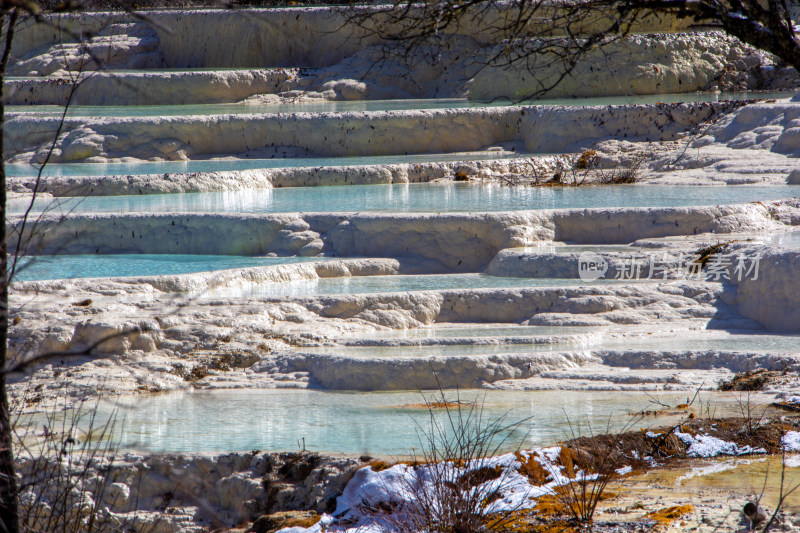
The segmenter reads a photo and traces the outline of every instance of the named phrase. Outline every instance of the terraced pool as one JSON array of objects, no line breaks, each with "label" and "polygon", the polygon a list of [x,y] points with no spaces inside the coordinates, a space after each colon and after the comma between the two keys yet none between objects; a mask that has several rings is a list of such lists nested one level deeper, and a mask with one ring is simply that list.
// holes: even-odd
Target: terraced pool
[{"label": "terraced pool", "polygon": [[[496,152],[461,152],[440,154],[390,155],[372,156],[272,158],[268,159],[226,159],[179,161],[145,161],[102,163],[48,163],[43,172],[43,176],[103,176],[178,173],[235,171],[269,168],[302,168],[309,167],[371,165],[460,161],[467,160],[472,161],[506,159],[523,157],[527,154]],[[34,177],[38,175],[39,165],[17,163],[6,165],[8,176],[23,177]]]},{"label": "terraced pool", "polygon": [[[230,114],[283,113],[311,112],[315,113],[330,112],[352,112],[441,109],[452,109],[474,107],[492,107],[512,105],[591,106],[694,102],[710,102],[730,100],[790,98],[794,93],[780,92],[726,92],[722,93],[679,93],[656,95],[639,95],[589,98],[569,98],[526,100],[517,103],[504,99],[488,102],[449,98],[431,99],[393,100],[319,101],[310,100],[276,104],[213,104],[134,106],[70,106],[68,116],[110,117],[133,116],[174,116]],[[34,113],[42,115],[62,115],[64,107],[52,105],[6,106],[6,113]]]},{"label": "terraced pool", "polygon": [[[664,207],[713,205],[782,199],[800,195],[800,185],[768,186],[680,186],[630,185],[544,188],[491,184],[446,182],[442,183],[304,187],[200,193],[162,194],[154,195],[43,199],[35,201],[34,212],[50,211],[60,213],[91,213],[114,212],[141,213],[206,212],[249,213],[321,212],[431,212],[504,211],[571,208]],[[20,214],[28,207],[28,201],[18,199],[8,201],[8,214]]]},{"label": "terraced pool", "polygon": [[317,353],[360,358],[384,357],[395,358],[464,355],[484,355],[585,350],[645,351],[659,352],[663,351],[678,352],[727,351],[765,353],[800,353],[800,335],[750,334],[730,334],[723,332],[684,332],[678,337],[665,338],[662,334],[651,338],[647,336],[616,336],[597,331],[593,333],[568,335],[563,330],[552,336],[529,337],[528,343],[524,337],[464,338],[429,339],[433,342],[386,344],[370,344],[310,347],[298,348],[303,353]]},{"label": "terraced pool", "polygon": [[19,281],[62,279],[161,275],[180,274],[238,268],[264,266],[320,260],[319,258],[295,257],[269,257],[198,255],[148,254],[125,254],[91,255],[29,256],[21,259],[15,279]]},{"label": "terraced pool", "polygon": [[[98,415],[100,421],[116,408],[119,420],[117,438],[124,449],[165,452],[234,451],[269,451],[305,449],[319,452],[405,456],[420,445],[418,430],[429,422],[428,414],[420,392],[355,393],[284,389],[280,390],[241,390],[181,392],[117,399],[117,403],[101,402]],[[618,430],[628,426],[638,429],[668,423],[686,414],[638,419],[633,413],[652,409],[654,397],[670,406],[686,402],[686,393],[617,393],[561,391],[461,391],[460,396],[466,410],[476,402],[483,402],[483,416],[489,421],[505,415],[508,421],[526,420],[509,440],[506,449],[514,448],[521,441],[525,447],[547,445],[570,437],[567,421],[571,422],[576,432],[589,433],[589,425],[595,430]],[[708,393],[701,395],[701,400],[711,400],[718,416],[737,414],[736,394]],[[456,400],[456,391],[447,391],[448,401]],[[436,413],[441,421],[446,413]]]},{"label": "terraced pool", "polygon": [[[435,290],[530,287],[578,286],[584,283],[579,279],[529,278],[491,276],[483,274],[442,274],[440,275],[407,275],[342,277],[250,284],[220,287],[190,295],[191,297],[208,299],[229,298],[263,298],[294,297],[347,294],[424,291]],[[595,283],[620,283],[615,280],[599,280]],[[626,283],[646,283],[643,281],[635,281],[627,280]]]}]

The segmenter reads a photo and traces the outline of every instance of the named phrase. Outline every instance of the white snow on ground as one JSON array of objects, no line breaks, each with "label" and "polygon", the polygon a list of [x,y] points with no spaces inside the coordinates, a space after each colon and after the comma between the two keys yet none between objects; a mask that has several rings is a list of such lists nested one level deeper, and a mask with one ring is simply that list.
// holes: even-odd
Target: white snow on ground
[{"label": "white snow on ground", "polygon": [[[547,484],[540,486],[531,485],[528,477],[518,471],[522,465],[516,456],[511,453],[495,457],[473,460],[461,469],[450,462],[431,465],[414,466],[399,464],[378,472],[369,467],[358,470],[337,501],[337,507],[332,515],[324,515],[321,521],[310,528],[284,528],[280,533],[318,533],[324,525],[328,531],[374,533],[393,530],[391,522],[413,523],[415,510],[420,501],[435,502],[443,484],[455,483],[466,474],[481,469],[503,468],[498,478],[469,489],[482,496],[475,501],[480,501],[496,492],[500,497],[481,509],[488,515],[500,512],[531,508],[536,505],[535,499],[543,495],[552,493],[554,487],[572,481],[563,474],[563,467],[555,464],[560,452],[560,447],[550,447],[519,453],[526,461],[532,456],[549,474]],[[365,508],[380,506],[384,508],[395,508],[393,518],[388,521],[378,513],[365,512]]]},{"label": "white snow on ground", "polygon": [[736,456],[741,455],[766,453],[765,448],[754,448],[748,445],[740,446],[735,443],[727,441],[708,435],[697,435],[695,436],[675,430],[675,434],[688,446],[687,453],[688,457],[714,457],[720,455],[732,455]]},{"label": "white snow on ground", "polygon": [[786,451],[793,452],[800,452],[800,431],[789,431],[783,436],[782,442]]},{"label": "white snow on ground", "polygon": [[[461,469],[451,462],[417,466],[398,464],[376,473],[370,466],[358,470],[337,501],[337,507],[332,515],[324,515],[320,522],[310,528],[285,528],[279,533],[319,533],[323,529],[345,533],[378,533],[395,530],[391,523],[412,523],[420,501],[435,503],[445,484],[456,484],[468,473],[483,469],[502,468],[502,473],[498,478],[469,489],[481,495],[480,502],[495,492],[500,496],[483,509],[486,514],[532,508],[536,505],[535,499],[546,494],[552,494],[554,487],[574,481],[565,475],[563,467],[557,464],[561,448],[557,446],[520,452],[520,456],[526,460],[533,457],[548,474],[547,483],[540,486],[532,485],[528,477],[519,471],[522,464],[515,454],[507,454],[490,458],[473,460]],[[694,457],[712,457],[720,455],[740,455],[767,452],[762,448],[738,445],[709,435],[692,435],[675,430],[675,434],[688,446],[687,455]],[[783,438],[788,450],[800,450],[800,432],[790,432]],[[387,520],[385,514],[365,511],[365,508],[394,509],[391,519]],[[632,470],[627,466],[616,471],[623,476]],[[578,472],[578,479],[585,474]]]},{"label": "white snow on ground", "polygon": [[364,515],[362,508],[388,502],[403,502],[412,508],[423,499],[431,501],[437,498],[437,486],[443,483],[455,483],[467,473],[486,468],[502,467],[503,475],[471,489],[481,494],[491,494],[496,491],[500,497],[485,508],[486,514],[517,509],[534,507],[534,498],[551,492],[553,486],[567,482],[567,478],[560,474],[560,468],[552,463],[558,455],[559,447],[534,452],[536,458],[551,475],[551,482],[539,488],[530,484],[527,477],[519,472],[520,463],[513,453],[491,458],[474,460],[466,468],[459,468],[450,462],[434,465],[412,466],[400,464],[376,473],[370,467],[359,470],[338,500],[334,516],[338,519],[363,521]]}]

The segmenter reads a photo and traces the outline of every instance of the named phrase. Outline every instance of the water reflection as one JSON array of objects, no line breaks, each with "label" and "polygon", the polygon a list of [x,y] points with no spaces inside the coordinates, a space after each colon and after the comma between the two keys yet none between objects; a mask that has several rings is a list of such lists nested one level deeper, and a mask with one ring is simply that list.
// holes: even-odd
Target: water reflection
[{"label": "water reflection", "polygon": [[[165,213],[188,212],[227,213],[344,212],[445,212],[500,211],[577,208],[640,207],[667,207],[712,205],[781,199],[800,195],[800,185],[768,186],[729,186],[707,187],[642,185],[550,188],[459,183],[429,183],[423,184],[368,185],[284,188],[218,192],[46,199],[37,199],[33,212],[78,213],[121,212],[132,213]],[[8,214],[21,214],[28,206],[27,200],[8,201]]]}]

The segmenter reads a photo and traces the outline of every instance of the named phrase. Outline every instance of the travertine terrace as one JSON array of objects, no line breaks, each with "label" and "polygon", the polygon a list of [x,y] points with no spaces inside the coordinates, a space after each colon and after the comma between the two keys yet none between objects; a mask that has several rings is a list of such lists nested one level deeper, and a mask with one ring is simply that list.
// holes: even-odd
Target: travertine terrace
[{"label": "travertine terrace", "polygon": [[[30,364],[10,377],[11,393],[30,414],[85,400],[135,402],[160,394],[213,390],[224,406],[227,391],[278,389],[371,393],[453,388],[521,394],[525,391],[604,391],[608,394],[710,391],[737,372],[764,369],[783,373],[763,394],[770,401],[788,398],[800,388],[800,158],[800,99],[796,71],[716,30],[689,28],[679,20],[645,17],[630,37],[585,60],[542,101],[524,101],[535,81],[555,74],[484,64],[498,43],[469,23],[451,36],[437,63],[414,57],[392,62],[391,45],[347,24],[347,8],[152,11],[143,18],[108,12],[63,16],[61,36],[50,25],[29,23],[18,30],[5,83],[5,160],[9,165],[7,227],[22,233],[20,252],[34,259],[11,286],[11,361]],[[154,528],[190,530],[247,523],[268,512],[302,507],[322,513],[335,511],[335,497],[360,461],[346,458],[304,469],[306,485],[271,491],[263,479],[287,458],[243,453],[208,456],[225,443],[169,456],[126,449],[124,441],[117,483],[105,504],[114,517],[134,513]],[[309,442],[310,449],[359,456],[328,442]],[[609,177],[633,170],[637,184],[608,184]],[[720,260],[703,270],[696,261],[713,246]],[[149,430],[169,432],[169,424],[154,419]],[[260,451],[283,452],[268,441],[258,441]],[[179,478],[188,481],[174,495],[167,486]],[[237,267],[230,258],[266,261]],[[76,34],[92,36],[85,44],[69,41]],[[63,123],[57,106],[72,103]],[[207,495],[201,505],[190,499],[197,491]],[[41,178],[31,169],[46,161]],[[589,260],[605,270],[586,271]],[[303,420],[302,409],[284,416]]]}]

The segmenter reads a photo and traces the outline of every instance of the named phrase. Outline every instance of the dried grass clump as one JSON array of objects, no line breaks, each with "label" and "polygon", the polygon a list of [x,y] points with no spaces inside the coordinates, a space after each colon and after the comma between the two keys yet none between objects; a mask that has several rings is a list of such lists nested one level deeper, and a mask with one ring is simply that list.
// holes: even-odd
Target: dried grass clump
[{"label": "dried grass clump", "polygon": [[639,172],[646,158],[646,154],[643,154],[624,166],[605,171],[600,170],[600,184],[632,184],[640,181]]}]

